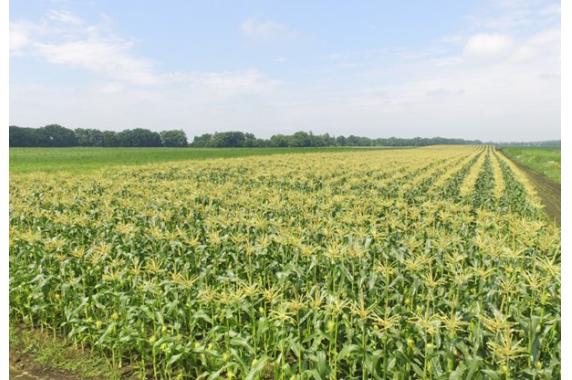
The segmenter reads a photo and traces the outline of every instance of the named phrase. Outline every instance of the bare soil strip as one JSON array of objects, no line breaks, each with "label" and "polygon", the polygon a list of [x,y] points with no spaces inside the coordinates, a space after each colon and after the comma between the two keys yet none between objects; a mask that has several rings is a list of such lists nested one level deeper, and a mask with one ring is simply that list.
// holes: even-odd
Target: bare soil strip
[{"label": "bare soil strip", "polygon": [[26,355],[22,355],[17,353],[12,352],[10,353],[9,368],[9,379],[11,380],[15,379],[22,380],[78,380],[78,378],[65,371],[53,369],[36,363]]},{"label": "bare soil strip", "polygon": [[544,207],[544,209],[550,220],[555,221],[559,226],[561,222],[561,188],[559,184],[542,175],[537,173],[520,163],[512,159],[507,155],[500,151],[503,155],[514,163],[517,167],[525,172],[535,187]]}]

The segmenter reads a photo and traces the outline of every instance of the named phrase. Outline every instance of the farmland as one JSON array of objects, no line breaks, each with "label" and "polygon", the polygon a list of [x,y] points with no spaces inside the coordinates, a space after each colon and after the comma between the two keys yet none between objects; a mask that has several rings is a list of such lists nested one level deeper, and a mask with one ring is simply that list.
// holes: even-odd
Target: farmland
[{"label": "farmland", "polygon": [[[302,153],[346,151],[359,148],[340,147],[314,148],[238,148],[213,149],[209,148],[108,148],[85,147],[77,147],[73,148],[10,148],[10,173],[18,173],[40,171],[48,172],[63,171],[78,173],[116,166],[127,165],[140,165],[174,161],[199,160],[218,158],[233,158],[249,156],[260,156],[289,153]],[[371,149],[392,149],[389,147],[385,148],[368,148]]]},{"label": "farmland", "polygon": [[115,367],[130,366],[136,377],[175,378],[321,379],[422,378],[484,379],[558,378],[560,374],[560,228],[545,218],[538,197],[525,174],[511,161],[488,146],[437,146],[417,149],[334,151],[171,162],[67,172],[12,171],[10,181],[10,318],[13,323],[67,337],[83,349],[96,351],[109,357]]},{"label": "farmland", "polygon": [[561,180],[561,152],[560,148],[517,147],[509,147],[502,150],[511,157],[522,164],[554,181],[559,184]]}]

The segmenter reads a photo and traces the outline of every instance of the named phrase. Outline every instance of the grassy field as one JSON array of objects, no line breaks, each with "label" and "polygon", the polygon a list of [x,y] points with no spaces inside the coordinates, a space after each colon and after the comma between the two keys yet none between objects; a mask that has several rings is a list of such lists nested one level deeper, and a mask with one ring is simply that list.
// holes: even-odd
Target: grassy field
[{"label": "grassy field", "polygon": [[227,160],[201,160],[114,167],[107,171],[10,173],[10,319],[13,325],[47,332],[109,359],[113,368],[128,368],[136,378],[187,379],[485,379],[548,379],[560,377],[560,228],[544,218],[536,193],[525,175],[513,162],[490,147],[447,147],[394,150],[326,151],[301,155],[248,156]]},{"label": "grassy field", "polygon": [[9,333],[10,359],[10,379],[48,379],[67,380],[90,379],[121,379],[121,369],[113,366],[108,358],[104,354],[81,349],[77,344],[67,341],[65,337],[54,336],[50,331],[46,330],[23,328],[11,324]]},{"label": "grassy field", "polygon": [[515,147],[509,147],[501,149],[509,156],[520,163],[535,171],[558,183],[561,181],[561,152],[560,148]]},{"label": "grassy field", "polygon": [[[137,165],[172,161],[193,160],[200,160],[216,158],[232,158],[259,155],[265,155],[322,152],[331,152],[364,149],[361,148],[230,148],[100,148],[77,147],[79,148],[10,148],[10,173],[17,173],[39,171],[57,171],[64,170],[74,172],[79,172],[113,166],[122,165]],[[390,149],[388,148],[370,148],[374,149]]]}]

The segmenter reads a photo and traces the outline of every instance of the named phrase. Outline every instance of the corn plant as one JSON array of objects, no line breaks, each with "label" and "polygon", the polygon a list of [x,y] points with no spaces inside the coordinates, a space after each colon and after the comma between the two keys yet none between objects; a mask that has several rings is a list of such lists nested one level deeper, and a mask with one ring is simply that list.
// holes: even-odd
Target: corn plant
[{"label": "corn plant", "polygon": [[190,379],[240,378],[249,379],[550,379],[560,376],[560,229],[544,219],[532,187],[518,170],[491,147],[433,147],[405,150],[321,153],[184,162],[120,168],[87,174],[44,173],[12,175],[10,189],[10,317],[13,322],[69,338],[80,348],[102,352],[118,367],[130,366],[140,378]]}]

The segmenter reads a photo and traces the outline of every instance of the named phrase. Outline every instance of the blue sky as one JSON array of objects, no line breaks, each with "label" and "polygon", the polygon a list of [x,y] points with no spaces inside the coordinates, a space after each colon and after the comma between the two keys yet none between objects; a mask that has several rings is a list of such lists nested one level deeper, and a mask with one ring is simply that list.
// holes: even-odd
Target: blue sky
[{"label": "blue sky", "polygon": [[174,128],[185,130],[189,136],[215,131],[244,130],[262,137],[305,129],[320,133],[372,136],[438,136],[477,138],[485,140],[531,140],[560,138],[560,2],[542,0],[436,1],[370,1],[348,2],[314,1],[114,1],[33,0],[10,2],[10,124],[35,127],[54,122],[65,126],[117,130],[140,127],[158,130]]}]

